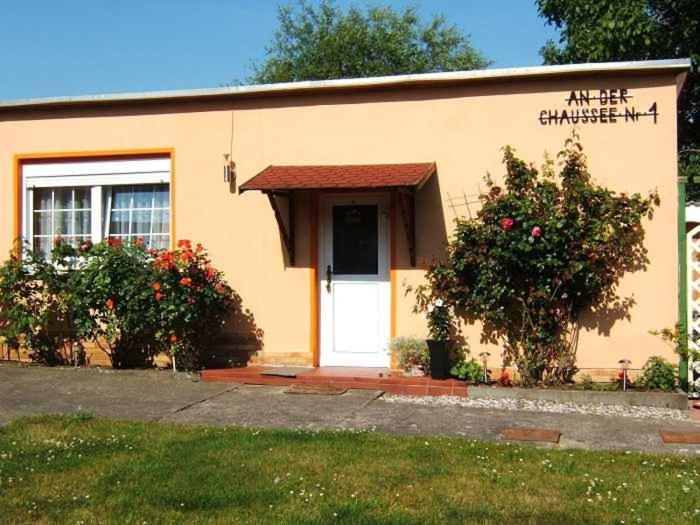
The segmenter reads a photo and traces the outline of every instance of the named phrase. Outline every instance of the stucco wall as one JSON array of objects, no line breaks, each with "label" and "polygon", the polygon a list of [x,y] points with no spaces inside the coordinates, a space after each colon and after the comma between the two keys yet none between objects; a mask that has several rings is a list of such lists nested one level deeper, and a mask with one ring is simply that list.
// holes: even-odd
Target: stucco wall
[{"label": "stucco wall", "polygon": [[[642,192],[657,188],[663,202],[647,226],[648,269],[626,276],[619,293],[634,296],[636,303],[629,317],[582,331],[579,349],[579,366],[586,368],[615,368],[620,357],[628,357],[636,368],[652,353],[673,357],[665,345],[648,334],[648,330],[672,325],[677,321],[676,160],[676,82],[671,73],[648,76],[514,80],[447,87],[270,97],[201,103],[190,102],[0,113],[0,248],[9,249],[13,236],[13,156],[27,153],[168,147],[175,149],[175,237],[193,239],[206,245],[265,333],[262,358],[269,362],[311,362],[311,310],[308,195],[302,196],[297,215],[297,267],[287,267],[275,219],[266,197],[254,191],[241,195],[222,181],[223,154],[229,151],[233,128],[233,152],[239,185],[270,164],[327,164],[437,162],[438,174],[420,192],[417,201],[418,263],[441,253],[454,216],[446,195],[477,194],[485,172],[501,178],[501,145],[512,144],[523,158],[541,164],[545,150],[554,157],[571,131],[571,125],[541,125],[538,119],[541,109],[564,109],[570,90],[624,88],[634,97],[629,105],[645,111],[656,101],[659,113],[657,124],[647,116],[636,122],[581,124],[578,129],[595,179],[617,191]],[[396,335],[425,335],[425,320],[411,313],[412,299],[404,295],[404,283],[418,283],[423,270],[410,268],[404,233],[398,221]],[[473,353],[481,349],[478,325],[466,328]],[[498,348],[491,347],[493,366],[500,365]]]}]

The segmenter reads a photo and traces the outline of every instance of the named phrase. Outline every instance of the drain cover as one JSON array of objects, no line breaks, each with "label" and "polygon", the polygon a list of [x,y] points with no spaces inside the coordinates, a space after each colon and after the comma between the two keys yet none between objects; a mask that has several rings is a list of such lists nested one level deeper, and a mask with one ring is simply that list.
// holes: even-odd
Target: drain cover
[{"label": "drain cover", "polygon": [[561,433],[559,431],[555,431],[543,429],[523,429],[509,428],[504,430],[502,437],[506,440],[517,441],[534,441],[541,442],[558,443],[560,438]]}]

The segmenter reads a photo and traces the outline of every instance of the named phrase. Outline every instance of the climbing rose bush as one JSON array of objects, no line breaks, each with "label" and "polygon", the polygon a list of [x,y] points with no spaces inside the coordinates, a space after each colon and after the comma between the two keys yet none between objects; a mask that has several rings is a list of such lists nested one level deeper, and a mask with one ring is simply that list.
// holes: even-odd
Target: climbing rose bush
[{"label": "climbing rose bush", "polygon": [[515,364],[524,384],[568,382],[575,372],[575,354],[582,314],[590,311],[592,319],[614,320],[626,316],[632,300],[618,297],[617,290],[621,277],[627,272],[642,269],[646,263],[642,222],[660,202],[655,191],[647,195],[616,193],[595,183],[588,171],[583,149],[575,133],[559,154],[562,170],[555,174],[554,163],[548,160],[541,172],[518,158],[511,146],[504,147],[505,183],[502,188],[487,177],[488,193],[482,196],[483,205],[476,218],[457,220],[445,261],[429,266],[426,285],[418,289],[418,305],[426,304],[433,297],[443,298],[467,317],[482,322],[486,337],[502,342],[505,365]]}]

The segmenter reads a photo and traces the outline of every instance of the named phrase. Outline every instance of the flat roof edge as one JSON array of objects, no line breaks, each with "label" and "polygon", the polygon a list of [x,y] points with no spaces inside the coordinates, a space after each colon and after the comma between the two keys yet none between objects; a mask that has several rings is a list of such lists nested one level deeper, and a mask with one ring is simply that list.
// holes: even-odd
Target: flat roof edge
[{"label": "flat roof edge", "polygon": [[357,88],[362,89],[375,88],[408,87],[412,85],[435,85],[484,80],[495,80],[513,78],[534,78],[608,72],[651,72],[672,71],[683,72],[691,68],[691,59],[685,58],[660,60],[593,63],[477,70],[346,79],[311,81],[196,89],[140,92],[94,95],[20,99],[0,101],[0,110],[79,105],[94,105],[112,103],[167,101],[265,95],[301,94],[305,92],[326,91]]}]

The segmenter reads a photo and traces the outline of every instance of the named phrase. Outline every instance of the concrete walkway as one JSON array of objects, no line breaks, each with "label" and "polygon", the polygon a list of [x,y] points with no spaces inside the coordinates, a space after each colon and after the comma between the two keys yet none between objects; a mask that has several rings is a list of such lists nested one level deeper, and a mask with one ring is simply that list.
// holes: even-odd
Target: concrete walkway
[{"label": "concrete walkway", "polygon": [[412,434],[444,435],[486,440],[499,440],[505,428],[533,428],[557,430],[562,433],[560,447],[654,451],[672,451],[700,455],[700,445],[667,445],[662,442],[658,431],[700,431],[700,424],[694,422],[583,415],[574,415],[402,404],[383,401],[379,391],[351,390],[341,395],[285,394],[286,387],[207,383],[193,380],[185,374],[174,374],[164,371],[117,371],[93,369],[64,369],[0,365],[0,426],[18,417],[37,414],[71,414],[82,412],[110,418],[272,428],[337,429],[359,429]]}]

